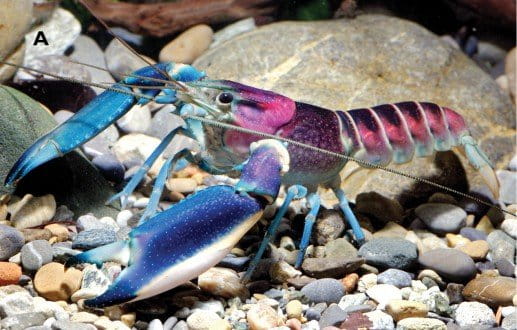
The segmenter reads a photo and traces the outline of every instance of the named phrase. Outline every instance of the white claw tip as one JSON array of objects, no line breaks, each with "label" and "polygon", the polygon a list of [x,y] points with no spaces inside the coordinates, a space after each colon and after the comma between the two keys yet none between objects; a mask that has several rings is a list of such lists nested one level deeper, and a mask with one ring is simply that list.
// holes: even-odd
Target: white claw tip
[{"label": "white claw tip", "polygon": [[483,178],[487,185],[491,191],[495,199],[498,200],[499,198],[499,181],[494,171],[491,166],[487,165],[483,165],[479,170],[479,172]]}]

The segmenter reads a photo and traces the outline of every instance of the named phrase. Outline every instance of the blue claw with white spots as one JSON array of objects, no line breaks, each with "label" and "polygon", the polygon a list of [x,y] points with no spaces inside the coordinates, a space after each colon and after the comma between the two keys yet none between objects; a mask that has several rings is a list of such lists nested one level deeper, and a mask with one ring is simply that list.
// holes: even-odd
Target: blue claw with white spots
[{"label": "blue claw with white spots", "polygon": [[251,155],[242,167],[241,178],[236,186],[221,185],[209,187],[194,194],[148,220],[131,231],[128,240],[120,241],[85,252],[72,257],[67,261],[66,267],[81,263],[92,263],[100,267],[104,261],[115,261],[127,266],[105,292],[95,298],[86,300],[85,304],[90,307],[101,307],[148,298],[178,286],[196,277],[223,259],[240,239],[260,218],[266,205],[275,201],[281,184],[281,176],[288,170],[289,156],[283,144],[274,140],[263,140],[252,144],[250,151]]}]

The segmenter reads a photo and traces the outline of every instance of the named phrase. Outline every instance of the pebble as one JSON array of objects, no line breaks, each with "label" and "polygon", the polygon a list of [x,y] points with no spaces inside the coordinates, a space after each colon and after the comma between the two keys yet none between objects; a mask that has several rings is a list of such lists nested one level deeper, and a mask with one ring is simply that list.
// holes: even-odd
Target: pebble
[{"label": "pebble", "polygon": [[345,258],[350,259],[357,257],[357,249],[350,243],[344,238],[338,238],[334,240],[329,242],[325,246],[325,257]]},{"label": "pebble", "polygon": [[25,242],[24,237],[21,232],[9,226],[0,224],[0,260],[7,260],[19,252],[23,246]]},{"label": "pebble", "polygon": [[135,105],[123,116],[117,120],[116,124],[120,128],[122,132],[127,133],[145,133],[149,128],[151,124],[151,113],[150,109],[148,105]]},{"label": "pebble", "polygon": [[352,273],[347,275],[341,280],[346,292],[347,293],[351,293],[355,291],[356,289],[359,278],[359,275],[356,273]]},{"label": "pebble", "polygon": [[[172,113],[176,108],[172,105],[166,105],[156,112],[152,117],[150,126],[146,133],[147,135],[161,139],[165,138],[166,135],[184,122],[177,114]],[[184,143],[183,137],[175,137],[175,141],[181,140],[181,143]]]},{"label": "pebble", "polygon": [[366,302],[368,299],[367,295],[364,293],[359,293],[355,294],[349,294],[342,297],[338,304],[339,307],[344,310],[352,306],[360,305]]},{"label": "pebble", "polygon": [[516,245],[516,241],[507,234],[501,230],[493,230],[487,237],[487,241],[490,247],[490,252],[493,260],[504,258],[510,260],[514,260]]},{"label": "pebble", "polygon": [[406,318],[402,320],[397,323],[397,330],[446,330],[448,329],[444,322],[440,320],[432,318],[416,317],[409,317],[411,318]]},{"label": "pebble", "polygon": [[343,232],[345,228],[345,221],[341,212],[335,210],[329,209],[323,209],[318,215],[314,230],[314,235],[316,239],[317,244],[321,245],[325,245],[330,242],[338,238]]},{"label": "pebble", "polygon": [[517,186],[517,173],[512,171],[502,170],[498,170],[496,173],[500,183],[499,200],[507,204],[517,204],[517,189],[514,188]]},{"label": "pebble", "polygon": [[386,312],[392,316],[395,321],[399,321],[406,318],[413,317],[421,317],[423,318],[427,316],[428,310],[427,305],[423,303],[415,301],[399,300],[390,300],[386,305]]},{"label": "pebble", "polygon": [[106,153],[93,157],[92,162],[97,168],[102,175],[108,180],[115,183],[121,183],[124,179],[125,170],[124,167],[114,155],[110,153]]},{"label": "pebble", "polygon": [[193,313],[188,317],[186,321],[189,329],[194,330],[203,330],[216,329],[218,330],[231,329],[231,328],[228,322],[222,319],[215,313],[211,311],[202,310],[198,310]]},{"label": "pebble", "polygon": [[169,330],[173,329],[174,326],[178,323],[178,319],[176,317],[172,316],[168,318],[167,318],[163,325],[164,330]]},{"label": "pebble", "polygon": [[360,193],[356,198],[356,206],[355,211],[367,215],[371,216],[377,219],[382,223],[387,223],[390,221],[397,223],[401,222],[405,211],[398,201],[386,197],[376,192],[368,192],[366,193]]},{"label": "pebble", "polygon": [[378,303],[378,309],[384,309],[384,307],[389,301],[394,300],[402,300],[402,294],[399,288],[389,284],[377,284],[366,291],[367,295]]},{"label": "pebble", "polygon": [[378,283],[377,275],[373,273],[369,273],[364,275],[359,278],[358,285],[358,291],[361,292],[366,292],[366,290],[374,286]]},{"label": "pebble", "polygon": [[489,246],[487,242],[483,240],[480,240],[476,241],[470,242],[462,246],[458,247],[459,250],[465,253],[471,257],[474,261],[480,261],[485,259],[487,254],[489,250]]},{"label": "pebble", "polygon": [[465,211],[461,208],[452,204],[436,203],[427,203],[419,206],[414,210],[416,214],[428,227],[433,232],[439,234],[454,233],[458,233],[463,226],[464,228],[467,215]]},{"label": "pebble", "polygon": [[359,256],[364,257],[367,263],[376,267],[385,268],[409,269],[415,264],[418,257],[418,254],[416,245],[404,239],[398,238],[391,238],[387,237],[385,238],[375,238],[363,244],[359,250]]},{"label": "pebble", "polygon": [[67,320],[56,320],[56,321],[52,323],[52,329],[55,330],[71,330],[69,329],[78,330],[96,330],[96,329],[95,325],[76,322],[72,322]]},{"label": "pebble", "polygon": [[87,299],[95,297],[106,290],[110,282],[106,275],[94,265],[87,265],[83,270],[82,274],[81,289],[72,294],[71,299],[74,303],[81,299]]},{"label": "pebble", "polygon": [[365,317],[366,315],[372,323],[373,324],[370,330],[391,330],[395,329],[393,319],[389,314],[385,313],[380,310],[375,310],[375,311],[364,313]]},{"label": "pebble", "polygon": [[11,293],[0,300],[0,315],[2,318],[24,313],[33,312],[34,308],[33,297],[25,290]]},{"label": "pebble", "polygon": [[68,229],[64,226],[59,224],[50,224],[45,226],[44,229],[49,230],[53,236],[57,238],[57,242],[61,242],[66,241],[69,237]]},{"label": "pebble", "polygon": [[56,210],[56,202],[53,195],[49,194],[39,197],[35,197],[30,194],[26,194],[22,199],[13,203],[8,206],[8,210],[11,215],[10,219],[14,227],[18,229],[21,229],[39,226],[51,220],[55,214]]},{"label": "pebble", "polygon": [[483,216],[476,226],[475,229],[476,229],[483,232],[488,235],[489,234],[493,231],[494,231],[494,229],[493,225],[488,216]]},{"label": "pebble", "polygon": [[517,327],[516,328],[517,322],[517,313],[515,312],[514,312],[509,315],[505,317],[501,323],[501,327],[504,329],[515,330]]},{"label": "pebble", "polygon": [[34,280],[34,286],[36,290],[40,295],[49,300],[54,301],[63,300],[67,300],[69,296],[66,291],[61,289],[61,284],[64,278],[65,271],[64,269],[64,265],[56,262],[52,262],[42,266],[36,273]]},{"label": "pebble", "polygon": [[177,37],[162,48],[159,55],[159,61],[164,62],[171,61],[177,63],[191,64],[197,58],[207,50],[212,40],[213,34],[213,30],[208,25],[200,24],[190,28],[182,33]]},{"label": "pebble", "polygon": [[167,189],[168,189],[172,192],[186,193],[190,193],[194,191],[197,187],[197,181],[193,179],[189,178],[171,178],[167,180],[166,185]]},{"label": "pebble", "polygon": [[[105,49],[104,54],[106,65],[111,74],[118,80],[123,79],[124,75],[128,73],[149,65],[148,63],[147,63],[138,56],[134,54],[128,49],[119,41],[116,39],[112,39],[112,40]],[[150,60],[153,65],[154,61]]]},{"label": "pebble", "polygon": [[318,278],[324,278],[331,277],[335,278],[342,277],[349,273],[356,271],[360,266],[364,264],[365,260],[364,258],[342,258],[335,257],[331,258],[306,258],[302,264],[302,268],[305,274],[311,277]]},{"label": "pebble", "polygon": [[84,144],[82,148],[86,155],[92,158],[106,154],[111,154],[111,148],[114,144],[119,138],[119,133],[115,125],[110,125],[96,136]]},{"label": "pebble", "polygon": [[307,309],[305,313],[305,317],[309,320],[319,320],[321,317],[321,315],[326,308],[327,308],[327,304],[325,303],[318,303],[313,306]]},{"label": "pebble", "polygon": [[121,210],[123,211],[119,212],[116,218],[116,222],[119,227],[127,227],[128,225],[128,221],[133,217],[133,213],[129,210]]},{"label": "pebble", "polygon": [[501,224],[501,229],[510,236],[515,239],[517,239],[517,219],[513,218],[508,218],[510,219],[505,219]]},{"label": "pebble", "polygon": [[473,228],[469,227],[465,227],[460,230],[460,235],[472,241],[481,240],[486,240],[487,236],[488,235],[484,232],[480,230]]},{"label": "pebble", "polygon": [[104,225],[101,223],[99,221],[96,217],[91,214],[87,214],[81,216],[77,219],[76,226],[79,231],[91,230],[96,229],[103,229]]},{"label": "pebble", "polygon": [[256,27],[255,21],[253,17],[249,17],[251,18],[246,18],[238,21],[227,26],[222,29],[218,30],[213,36],[213,41],[210,45],[210,48],[213,48],[228,40],[232,39],[238,35],[254,30]]},{"label": "pebble", "polygon": [[467,284],[463,290],[463,296],[468,300],[475,300],[489,305],[493,307],[512,305],[512,297],[517,294],[517,282],[515,278],[499,276],[494,277],[490,276],[480,276],[467,283]]},{"label": "pebble", "polygon": [[405,238],[408,232],[409,231],[400,225],[394,222],[390,221],[380,230],[376,231],[373,235],[374,238],[388,237],[395,238]]},{"label": "pebble", "polygon": [[319,320],[319,324],[320,328],[324,328],[330,326],[339,326],[346,319],[347,315],[348,314],[337,305],[333,304],[332,304],[323,312],[320,319]]},{"label": "pebble", "polygon": [[53,255],[52,248],[48,241],[44,240],[35,240],[24,245],[21,250],[21,259],[22,265],[25,270],[32,271],[36,271],[44,265],[52,261]]},{"label": "pebble", "polygon": [[25,241],[25,242],[29,242],[37,240],[44,240],[48,241],[52,237],[52,233],[49,230],[45,229],[32,229],[26,228],[28,229],[22,229],[21,231],[24,237]]},{"label": "pebble", "polygon": [[212,267],[198,277],[198,284],[201,289],[212,294],[226,298],[237,297],[245,298],[249,296],[249,291],[244,285],[235,271],[230,269],[217,267]]},{"label": "pebble", "polygon": [[265,304],[259,303],[253,305],[248,312],[246,318],[248,323],[251,330],[268,330],[272,328],[280,325],[280,320],[275,309]]},{"label": "pebble", "polygon": [[463,302],[463,297],[462,292],[464,288],[464,285],[456,283],[448,283],[446,289],[446,293],[448,297],[450,304],[458,304],[462,302]]},{"label": "pebble", "polygon": [[441,276],[455,282],[464,282],[474,277],[476,273],[476,268],[472,259],[466,253],[453,249],[436,249],[424,253],[419,258],[419,262],[422,267],[431,269],[437,272]]},{"label": "pebble", "polygon": [[314,281],[308,284],[301,289],[301,293],[307,297],[310,302],[315,303],[325,302],[328,303],[338,303],[345,293],[343,286],[339,280],[329,278],[325,278]]},{"label": "pebble", "polygon": [[377,282],[380,284],[390,284],[399,288],[410,287],[411,285],[412,278],[410,273],[397,269],[391,268],[381,273],[377,277]]},{"label": "pebble", "polygon": [[495,265],[500,275],[510,277],[515,277],[515,274],[516,270],[515,265],[511,262],[509,260],[500,258],[500,259],[495,260]]},{"label": "pebble", "polygon": [[459,304],[459,305],[454,314],[454,319],[458,325],[463,326],[486,325],[491,326],[495,325],[496,321],[495,316],[493,312],[487,305],[477,302],[463,302]]},{"label": "pebble", "polygon": [[75,249],[89,250],[97,247],[112,243],[116,241],[116,234],[114,230],[108,229],[92,229],[79,232],[74,240],[72,244],[72,248]]},{"label": "pebble", "polygon": [[[114,143],[112,147],[112,151],[116,156],[118,160],[124,164],[128,162],[137,161],[140,165],[146,160],[160,143],[160,139],[139,133],[132,133],[123,136]],[[163,158],[159,158],[150,170],[150,174],[153,175],[157,174],[163,162]]]},{"label": "pebble", "polygon": [[0,262],[0,286],[3,286],[13,284],[17,284],[19,281],[22,275],[22,271],[20,266],[14,263],[8,262]]},{"label": "pebble", "polygon": [[41,313],[36,313],[32,312],[30,313],[26,313],[14,315],[3,319],[0,323],[0,328],[7,330],[23,330],[28,328],[42,325],[45,321],[45,316]]},{"label": "pebble", "polygon": [[205,311],[209,311],[215,313],[220,316],[224,316],[224,307],[221,301],[217,300],[209,300],[207,301],[199,301],[195,302],[193,306],[191,308],[192,312],[199,310]]},{"label": "pebble", "polygon": [[456,234],[447,233],[445,236],[446,241],[448,246],[451,247],[459,247],[465,245],[470,242],[470,240],[460,235]]},{"label": "pebble", "polygon": [[290,318],[301,319],[302,313],[302,303],[298,300],[292,300],[287,303],[286,307],[286,314],[288,318]]},{"label": "pebble", "polygon": [[92,313],[82,311],[82,312],[73,313],[70,318],[71,323],[72,322],[89,323],[94,323],[99,317],[96,315]]}]

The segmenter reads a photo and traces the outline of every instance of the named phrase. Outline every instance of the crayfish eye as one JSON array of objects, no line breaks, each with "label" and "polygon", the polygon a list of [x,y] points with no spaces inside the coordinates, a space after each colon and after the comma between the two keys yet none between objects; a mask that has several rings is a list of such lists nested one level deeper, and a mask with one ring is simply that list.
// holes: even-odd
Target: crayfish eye
[{"label": "crayfish eye", "polygon": [[230,104],[233,100],[233,96],[231,93],[225,92],[221,92],[217,97],[217,102],[221,104],[222,105],[226,105]]}]

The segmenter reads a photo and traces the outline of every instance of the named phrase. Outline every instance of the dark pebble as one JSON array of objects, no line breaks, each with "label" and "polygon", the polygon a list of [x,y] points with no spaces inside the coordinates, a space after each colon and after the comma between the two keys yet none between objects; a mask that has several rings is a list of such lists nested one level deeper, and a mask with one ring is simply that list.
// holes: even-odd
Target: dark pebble
[{"label": "dark pebble", "polygon": [[78,234],[72,244],[72,248],[75,249],[89,250],[97,247],[112,243],[116,241],[116,234],[113,230],[103,229],[94,229],[82,231]]},{"label": "dark pebble", "polygon": [[407,270],[412,268],[416,263],[418,256],[417,248],[415,244],[402,238],[391,238],[386,237],[382,238],[375,238],[365,243],[359,250],[359,256],[364,257],[367,264],[386,269],[387,268],[393,268]]},{"label": "dark pebble", "polygon": [[325,303],[318,303],[312,307],[308,308],[306,312],[306,317],[309,321],[312,320],[318,320],[320,319],[322,314],[325,310],[327,308],[327,304]]},{"label": "dark pebble", "polygon": [[270,289],[271,285],[271,282],[267,280],[257,280],[259,281],[254,281],[247,284],[246,285],[251,294],[256,293],[263,293],[269,289]]},{"label": "dark pebble", "polygon": [[465,227],[460,230],[460,235],[472,241],[481,240],[486,240],[487,236],[487,234],[482,231],[469,227]]},{"label": "dark pebble", "polygon": [[250,258],[245,256],[246,257],[237,257],[232,255],[228,255],[219,262],[218,267],[223,267],[232,269],[238,272],[244,270],[244,269],[250,260]]},{"label": "dark pebble", "polygon": [[378,284],[390,284],[395,286],[399,288],[407,287],[411,287],[412,278],[411,274],[402,270],[396,269],[391,268],[379,274],[377,280]]},{"label": "dark pebble", "polygon": [[446,288],[446,293],[449,299],[451,305],[452,304],[458,304],[464,301],[463,297],[462,292],[464,288],[464,285],[457,283],[449,283]]},{"label": "dark pebble", "polygon": [[328,326],[338,326],[346,319],[347,315],[348,314],[339,307],[340,306],[335,305],[331,305],[323,312],[319,321],[319,325],[322,329]]},{"label": "dark pebble", "polygon": [[341,282],[335,279],[326,278],[328,279],[320,279],[310,283],[301,289],[301,293],[305,295],[309,300],[310,302],[317,303],[323,302],[330,303],[338,303],[345,293],[344,288]]},{"label": "dark pebble", "polygon": [[69,210],[67,206],[63,205],[61,205],[57,207],[56,212],[53,218],[52,217],[52,222],[69,222],[73,221],[74,217],[74,215],[73,211]]},{"label": "dark pebble", "polygon": [[473,261],[468,255],[458,250],[452,249],[436,249],[423,253],[419,258],[419,262],[422,267],[431,269],[435,271],[440,275],[448,280],[461,283],[472,279],[475,275],[477,270]]},{"label": "dark pebble", "polygon": [[501,258],[499,258],[494,262],[497,269],[502,276],[514,277],[515,267],[515,265],[507,259]]},{"label": "dark pebble", "polygon": [[0,225],[0,260],[7,260],[14,255],[20,251],[23,246],[25,242],[24,236],[21,232],[14,228],[6,225]]},{"label": "dark pebble", "polygon": [[478,262],[475,264],[476,268],[479,272],[482,272],[486,270],[491,270],[496,268],[495,264],[493,262],[489,261],[484,261],[486,262]]},{"label": "dark pebble", "polygon": [[124,179],[125,171],[124,167],[113,154],[103,154],[93,158],[92,162],[99,170],[102,175],[108,180],[115,183],[121,183]]},{"label": "dark pebble", "polygon": [[365,260],[364,258],[332,258],[307,258],[303,261],[302,268],[305,274],[311,277],[318,278],[328,278],[326,277],[338,278],[342,277],[349,273],[356,271],[360,266],[364,264]]}]

